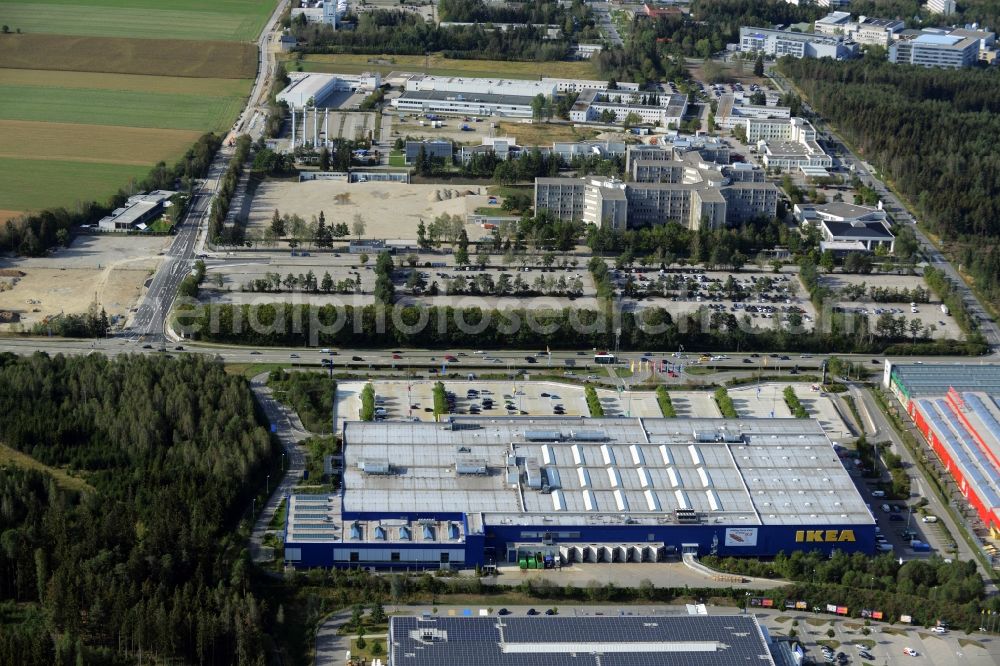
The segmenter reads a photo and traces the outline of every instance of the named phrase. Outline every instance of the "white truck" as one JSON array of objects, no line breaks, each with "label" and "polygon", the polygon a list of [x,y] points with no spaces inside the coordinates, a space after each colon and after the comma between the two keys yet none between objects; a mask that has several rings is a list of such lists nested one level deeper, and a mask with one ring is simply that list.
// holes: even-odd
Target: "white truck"
[{"label": "white truck", "polygon": [[950,313],[948,306],[946,304],[942,303],[940,307],[941,312],[945,315],[949,315]]}]

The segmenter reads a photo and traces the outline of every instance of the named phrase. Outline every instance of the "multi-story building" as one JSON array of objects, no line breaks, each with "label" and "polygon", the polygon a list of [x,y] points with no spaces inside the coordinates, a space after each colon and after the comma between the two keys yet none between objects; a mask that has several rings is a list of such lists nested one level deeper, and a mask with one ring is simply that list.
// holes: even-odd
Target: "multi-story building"
[{"label": "multi-story building", "polygon": [[833,166],[832,158],[824,152],[818,142],[815,128],[807,121],[801,118],[793,118],[786,120],[760,119],[747,119],[745,127],[747,142],[755,144],[765,166],[769,168],[798,169],[811,176],[825,175],[825,170]]},{"label": "multi-story building", "polygon": [[860,44],[881,46],[887,48],[891,43],[895,35],[905,29],[905,22],[897,19],[883,19],[861,16],[856,20],[852,19],[851,14],[845,11],[835,11],[815,22],[814,30],[816,34],[832,36],[842,36]]},{"label": "multi-story building", "polygon": [[772,57],[781,57],[787,55],[797,58],[810,57],[818,58],[829,57],[839,60],[851,59],[858,55],[858,45],[841,36],[833,36],[745,26],[740,28],[740,51],[746,53],[761,54]]},{"label": "multi-story building", "polygon": [[570,163],[575,158],[597,156],[604,159],[625,155],[627,146],[623,141],[606,140],[602,141],[560,142],[553,143],[551,153],[557,155],[566,163]]},{"label": "multi-story building", "polygon": [[620,123],[634,113],[642,123],[658,125],[662,127],[679,126],[687,107],[688,97],[682,94],[643,93],[634,91],[610,90],[587,90],[580,94],[570,111],[570,120],[576,122],[593,122],[601,120],[601,115],[609,112],[615,116],[611,122]]},{"label": "multi-story building", "polygon": [[731,129],[750,118],[760,118],[787,119],[791,117],[791,112],[789,107],[748,104],[745,96],[728,93],[722,95],[719,100],[715,117],[716,126],[726,129]]},{"label": "multi-story building", "polygon": [[928,0],[924,7],[933,14],[947,16],[955,13],[956,9],[956,4],[955,0]]},{"label": "multi-story building", "polygon": [[662,161],[681,160],[685,154],[694,151],[705,161],[727,166],[730,161],[730,150],[728,144],[716,138],[704,136],[693,137],[687,136],[683,137],[674,135],[657,144],[639,144],[628,146],[626,160],[626,171],[631,174],[633,163],[638,160]]},{"label": "multi-story building", "polygon": [[758,216],[773,217],[776,212],[778,193],[774,185],[764,182],[763,172],[748,166],[726,166],[704,162],[698,152],[689,152],[680,159],[639,159],[632,155],[628,159],[630,183],[610,178],[537,178],[535,184],[535,210],[540,211],[544,209],[562,220],[581,220],[589,224],[609,226],[617,229],[650,226],[675,221],[691,229],[720,227],[742,223]]},{"label": "multi-story building", "polygon": [[889,47],[888,58],[890,62],[901,64],[910,64],[926,67],[959,68],[971,66],[980,58],[980,52],[992,49],[995,42],[995,33],[985,31],[958,29],[947,30],[937,29],[925,29],[914,34],[904,34]]},{"label": "multi-story building", "polygon": [[513,137],[483,137],[481,145],[467,146],[461,146],[459,153],[459,158],[462,164],[466,164],[473,159],[474,155],[494,155],[500,160],[507,160],[519,156],[522,150]]}]

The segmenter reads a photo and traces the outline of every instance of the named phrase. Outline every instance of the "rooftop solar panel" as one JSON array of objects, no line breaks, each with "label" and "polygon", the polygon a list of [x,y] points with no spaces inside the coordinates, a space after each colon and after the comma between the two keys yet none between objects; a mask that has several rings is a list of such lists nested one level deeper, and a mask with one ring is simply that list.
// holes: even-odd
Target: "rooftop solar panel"
[{"label": "rooftop solar panel", "polygon": [[649,666],[732,666],[751,663],[761,666],[775,666],[755,616],[750,615],[733,616],[678,616],[656,617],[631,616],[585,617],[556,616],[524,617],[392,617],[390,624],[390,652],[393,665],[426,666],[445,664],[475,664],[479,666],[575,666],[622,666],[639,663]]}]

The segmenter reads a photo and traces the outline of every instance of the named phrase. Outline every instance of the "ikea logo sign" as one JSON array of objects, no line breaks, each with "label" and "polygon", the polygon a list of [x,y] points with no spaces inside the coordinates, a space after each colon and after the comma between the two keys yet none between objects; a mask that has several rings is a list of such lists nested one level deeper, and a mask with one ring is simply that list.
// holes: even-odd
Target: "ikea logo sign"
[{"label": "ikea logo sign", "polygon": [[795,534],[795,541],[798,543],[831,543],[852,542],[856,541],[854,531],[849,529],[843,530],[797,530]]}]

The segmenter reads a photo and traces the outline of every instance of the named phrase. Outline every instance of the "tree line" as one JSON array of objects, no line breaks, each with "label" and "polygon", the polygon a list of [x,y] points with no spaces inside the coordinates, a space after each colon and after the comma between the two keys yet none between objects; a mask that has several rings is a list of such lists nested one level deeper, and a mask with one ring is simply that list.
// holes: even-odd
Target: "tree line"
[{"label": "tree line", "polygon": [[252,142],[248,135],[241,135],[237,140],[235,152],[229,163],[227,170],[221,179],[210,209],[208,228],[208,236],[214,243],[225,244],[232,244],[241,240],[242,234],[242,226],[238,224],[228,228],[225,225],[232,198],[235,193],[246,162],[250,154]]},{"label": "tree line", "polygon": [[49,474],[0,469],[0,600],[27,610],[0,634],[0,664],[124,663],[137,661],[236,664],[265,664],[262,627],[269,610],[249,591],[249,562],[242,540],[233,533],[273,455],[271,437],[258,423],[256,407],[243,379],[228,375],[219,363],[192,356],[179,360],[138,356],[48,356],[39,352],[30,357],[0,356],[0,441],[48,466],[67,469],[88,484],[86,491],[63,489]]},{"label": "tree line", "polygon": [[209,133],[201,136],[171,168],[164,162],[159,162],[143,180],[130,182],[104,202],[89,201],[79,203],[73,211],[63,207],[46,209],[7,221],[0,229],[0,252],[11,252],[27,256],[43,256],[51,248],[61,245],[68,245],[75,229],[82,225],[94,225],[113,210],[124,205],[128,197],[137,193],[158,189],[175,189],[179,185],[182,190],[190,191],[196,178],[204,177],[212,160],[222,141],[219,136]]},{"label": "tree line", "polygon": [[[729,313],[701,311],[676,317],[664,308],[651,307],[632,312],[618,312],[606,305],[596,309],[492,309],[413,305],[386,307],[381,299],[377,305],[358,306],[319,306],[281,303],[249,304],[215,304],[190,308],[177,314],[177,325],[189,331],[194,338],[212,342],[266,346],[322,346],[356,348],[405,347],[440,349],[470,347],[529,349],[549,346],[555,349],[608,348],[615,344],[614,331],[621,329],[621,349],[677,348],[725,351],[769,351],[775,349],[810,352],[834,349],[859,353],[909,353],[912,340],[904,331],[897,335],[877,335],[865,316],[852,322],[837,316],[826,328],[805,331],[784,327],[758,327]],[[922,345],[921,354],[980,354],[982,345],[944,340]]]}]

